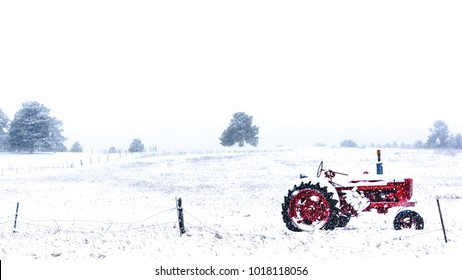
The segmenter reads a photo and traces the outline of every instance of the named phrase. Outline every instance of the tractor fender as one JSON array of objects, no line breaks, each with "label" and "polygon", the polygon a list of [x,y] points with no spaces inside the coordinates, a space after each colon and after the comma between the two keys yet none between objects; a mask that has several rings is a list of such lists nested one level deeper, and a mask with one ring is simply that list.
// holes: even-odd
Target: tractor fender
[{"label": "tractor fender", "polygon": [[337,201],[335,206],[339,207],[340,205],[340,201],[338,193],[336,189],[327,179],[323,178],[303,177],[305,178],[301,178],[294,181],[293,182],[294,187],[299,186],[303,183],[306,183],[311,182],[311,184],[315,184],[320,183],[318,184],[322,187],[327,187],[328,192],[332,193],[332,195],[333,199]]},{"label": "tractor fender", "polygon": [[340,205],[340,201],[338,193],[336,189],[327,179],[323,178],[318,178],[319,183],[321,187],[327,187],[328,191],[329,192],[333,194],[333,199],[335,199],[337,201],[336,206],[339,207]]}]

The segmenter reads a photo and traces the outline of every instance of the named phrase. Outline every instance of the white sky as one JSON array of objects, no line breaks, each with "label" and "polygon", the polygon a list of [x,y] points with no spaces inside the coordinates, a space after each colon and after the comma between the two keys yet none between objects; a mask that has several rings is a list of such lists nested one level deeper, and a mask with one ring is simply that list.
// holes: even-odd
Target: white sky
[{"label": "white sky", "polygon": [[254,124],[260,127],[260,146],[311,146],[318,143],[337,146],[342,140],[351,139],[360,145],[425,141],[435,120],[444,120],[452,133],[462,133],[458,97],[462,91],[462,5],[460,1],[159,1],[92,1],[0,1],[0,107],[12,119],[24,101],[38,101],[50,109],[50,114],[63,121],[64,136],[68,137],[67,147],[78,140],[87,151],[105,149],[113,146],[126,150],[133,138],[140,138],[146,146],[156,145],[160,148],[209,148],[220,147],[218,138],[228,125],[233,113],[243,111],[254,117]]}]

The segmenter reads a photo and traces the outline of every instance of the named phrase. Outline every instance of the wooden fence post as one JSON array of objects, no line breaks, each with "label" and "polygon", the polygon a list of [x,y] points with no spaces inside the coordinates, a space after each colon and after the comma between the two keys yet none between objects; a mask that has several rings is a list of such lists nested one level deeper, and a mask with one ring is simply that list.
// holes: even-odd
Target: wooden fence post
[{"label": "wooden fence post", "polygon": [[180,236],[186,232],[185,230],[184,223],[183,211],[182,202],[181,198],[175,198],[176,200],[176,205],[178,217],[179,226]]},{"label": "wooden fence post", "polygon": [[16,211],[14,225],[13,233],[14,233],[18,232],[16,230],[17,222],[18,214],[19,206],[19,202],[17,202]]}]

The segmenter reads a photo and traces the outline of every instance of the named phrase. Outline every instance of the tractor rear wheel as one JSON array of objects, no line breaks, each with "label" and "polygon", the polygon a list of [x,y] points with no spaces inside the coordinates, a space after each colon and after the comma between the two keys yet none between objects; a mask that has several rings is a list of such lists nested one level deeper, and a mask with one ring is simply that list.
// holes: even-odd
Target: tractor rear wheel
[{"label": "tractor rear wheel", "polygon": [[339,215],[338,201],[333,198],[333,192],[328,192],[327,187],[320,187],[320,183],[311,184],[311,182],[305,183],[301,182],[300,186],[296,186],[291,190],[288,191],[288,195],[286,196],[282,205],[282,212],[283,220],[289,230],[294,231],[308,231],[316,229],[332,230],[337,226]]},{"label": "tractor rear wheel", "polygon": [[337,227],[346,227],[349,221],[350,221],[351,215],[345,215],[341,214],[339,217],[338,224],[337,222]]},{"label": "tractor rear wheel", "polygon": [[416,212],[411,210],[405,210],[400,212],[395,216],[394,221],[394,226],[395,230],[407,229],[411,229],[422,230],[424,227],[424,221],[422,217]]}]

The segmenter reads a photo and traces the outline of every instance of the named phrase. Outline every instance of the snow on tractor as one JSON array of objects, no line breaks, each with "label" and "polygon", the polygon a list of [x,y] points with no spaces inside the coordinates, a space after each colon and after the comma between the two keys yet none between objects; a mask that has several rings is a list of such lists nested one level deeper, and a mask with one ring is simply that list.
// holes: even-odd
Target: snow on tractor
[{"label": "snow on tractor", "polygon": [[[413,179],[407,178],[400,180],[385,180],[380,177],[383,172],[382,163],[377,164],[377,176],[372,177],[369,173],[364,172],[362,177],[357,179],[346,179],[341,185],[336,179],[336,175],[347,176],[347,174],[325,169],[322,160],[318,168],[315,181],[302,174],[300,176],[301,182],[288,191],[288,195],[284,199],[282,206],[282,212],[283,220],[289,230],[297,232],[302,231],[309,231],[315,229],[333,230],[337,227],[345,227],[352,216],[357,217],[360,213],[375,210],[380,214],[386,214],[390,208],[399,207],[405,209],[400,209],[394,218],[393,225],[396,230],[405,229],[415,229],[419,230],[424,228],[424,220],[416,211],[406,208],[415,206],[416,202],[410,201],[413,193]],[[377,153],[380,162],[380,149]]]}]

